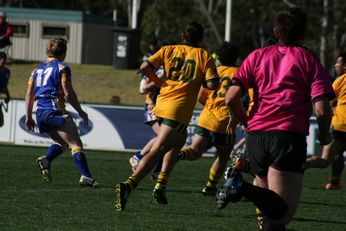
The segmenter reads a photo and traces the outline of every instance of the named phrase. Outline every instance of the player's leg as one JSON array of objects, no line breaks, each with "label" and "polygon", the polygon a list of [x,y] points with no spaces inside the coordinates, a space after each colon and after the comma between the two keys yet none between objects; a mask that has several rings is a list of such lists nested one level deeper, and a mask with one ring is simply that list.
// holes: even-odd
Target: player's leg
[{"label": "player's leg", "polygon": [[52,138],[55,143],[48,148],[47,153],[43,156],[39,157],[36,161],[40,170],[42,176],[45,181],[49,182],[52,180],[50,171],[50,167],[53,160],[63,153],[67,146],[66,142],[60,137],[56,131],[56,127],[62,126],[65,122],[66,118],[59,111],[43,110],[37,110],[36,113],[37,126],[41,133],[46,133]]},{"label": "player's leg", "polygon": [[196,132],[193,137],[192,140],[190,147],[186,147],[181,149],[179,152],[179,159],[193,161],[199,159],[205,151],[207,151],[211,143],[212,138],[210,133],[211,132],[206,129],[199,126],[196,127]]},{"label": "player's leg", "polygon": [[[145,155],[133,175],[138,181],[138,182],[142,180],[148,173],[162,156],[169,151],[174,147],[180,144],[182,137],[185,137],[185,134],[181,134],[180,130],[174,127],[170,126],[166,124],[161,124],[160,132],[159,133],[149,153]],[[186,125],[185,128],[186,130]]]},{"label": "player's leg", "polygon": [[136,188],[139,183],[151,170],[157,162],[161,157],[175,146],[179,145],[180,141],[180,137],[184,136],[186,131],[186,125],[180,124],[175,121],[167,120],[163,119],[163,121],[160,127],[159,133],[149,153],[143,157],[135,171],[125,182],[120,183],[116,185],[117,199],[115,204],[115,208],[119,211],[125,210],[125,205],[127,201],[129,194],[132,190]]},{"label": "player's leg", "polygon": [[209,174],[208,180],[207,184],[202,190],[203,195],[215,195],[217,190],[217,185],[224,173],[229,159],[230,153],[233,147],[234,141],[233,137],[229,135],[225,134],[215,133],[211,133],[212,135],[212,143],[216,145],[215,146],[217,151],[217,157],[214,161],[210,169]]},{"label": "player's leg", "polygon": [[92,176],[90,172],[85,154],[83,151],[83,145],[79,135],[78,130],[73,120],[72,119],[68,119],[64,124],[57,129],[57,131],[60,137],[67,143],[68,143],[71,149],[72,158],[79,171],[81,176],[80,180],[80,184],[83,186],[96,187],[99,185],[98,184]]},{"label": "player's leg", "polygon": [[[345,160],[343,154],[343,153],[346,149],[346,142],[338,137],[334,137],[330,147],[331,165],[331,173],[330,182],[326,185],[326,189],[340,189],[341,187],[340,181],[341,179],[342,172],[344,169],[344,164]],[[336,132],[333,132],[333,136],[334,134]]]},{"label": "player's leg", "polygon": [[129,162],[132,168],[133,173],[134,172],[144,155],[148,154],[151,148],[155,141],[156,137],[154,137],[146,144],[142,150],[135,153],[129,160]]},{"label": "player's leg", "polygon": [[[178,162],[179,157],[178,153],[185,143],[186,139],[186,135],[182,136],[177,138],[178,144],[176,145],[169,151],[164,155],[161,169],[157,178],[157,180],[152,194],[155,201],[159,204],[167,204],[168,202],[166,196],[166,189],[169,177],[170,174],[173,169],[174,165]],[[178,140],[179,138],[180,140],[179,142]]]},{"label": "player's leg", "polygon": [[[256,179],[256,175],[253,180],[253,184],[254,186],[258,186],[262,188],[268,188],[267,176],[258,176]],[[255,209],[257,220],[257,227],[261,230],[263,230],[263,226],[264,218],[265,215],[263,213],[260,209],[256,207],[256,211]]]},{"label": "player's leg", "polygon": [[36,162],[37,162],[42,177],[45,181],[50,182],[52,181],[51,172],[51,164],[54,159],[61,155],[68,146],[67,145],[61,138],[55,130],[48,132],[48,134],[52,139],[54,142],[48,149],[45,155],[38,158]]},{"label": "player's leg", "polygon": [[281,171],[274,168],[270,167],[268,173],[268,189],[271,190],[280,196],[285,202],[287,206],[287,213],[281,218],[275,222],[276,224],[285,225],[289,223],[292,219],[296,212],[299,202],[302,190],[303,180],[303,173],[293,172]]},{"label": "player's leg", "polygon": [[[151,174],[151,178],[154,180],[157,180],[159,174],[162,167],[163,160],[163,156],[157,163],[154,168]],[[155,133],[158,134],[160,126],[159,125],[157,121],[156,122],[152,124],[152,128]]]},{"label": "player's leg", "polygon": [[[132,171],[134,171],[137,167],[139,163],[139,162],[143,157],[145,155],[149,152],[154,142],[156,137],[154,137],[139,151],[135,153],[134,154],[129,160],[129,162],[132,168]],[[157,135],[160,127],[156,120],[150,124],[152,128],[156,135]],[[161,166],[158,161],[157,168],[160,169],[161,167]]]},{"label": "player's leg", "polygon": [[248,147],[251,166],[251,171],[255,173],[259,185],[261,184],[260,179],[268,174],[268,189],[255,186],[244,181],[239,170],[235,168],[232,172],[222,188],[217,195],[217,206],[222,209],[230,202],[238,202],[242,195],[251,201],[264,213],[269,225],[275,227],[279,230],[285,230],[285,226],[292,218],[295,213],[301,193],[303,177],[304,166],[306,159],[306,137],[302,135],[276,131],[278,132],[268,132],[248,133],[246,142],[252,144]]},{"label": "player's leg", "polygon": [[332,142],[331,144],[325,145],[323,146],[322,151],[321,157],[315,155],[308,158],[307,157],[306,164],[306,169],[311,168],[327,168],[329,165],[331,161],[331,152],[330,150]]}]

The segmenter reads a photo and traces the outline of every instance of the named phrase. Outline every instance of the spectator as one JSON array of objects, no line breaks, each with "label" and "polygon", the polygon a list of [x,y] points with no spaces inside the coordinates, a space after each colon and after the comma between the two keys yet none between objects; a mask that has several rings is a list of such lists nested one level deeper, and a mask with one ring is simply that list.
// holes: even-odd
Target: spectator
[{"label": "spectator", "polygon": [[5,47],[8,46],[12,45],[10,38],[12,35],[13,34],[11,26],[7,23],[6,19],[7,17],[6,13],[2,12],[0,12],[0,49]]}]

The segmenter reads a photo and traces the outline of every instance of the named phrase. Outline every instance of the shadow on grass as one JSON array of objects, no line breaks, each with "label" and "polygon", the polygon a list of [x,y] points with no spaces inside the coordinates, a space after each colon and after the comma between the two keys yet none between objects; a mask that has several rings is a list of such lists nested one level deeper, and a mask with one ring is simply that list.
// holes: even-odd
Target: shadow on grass
[{"label": "shadow on grass", "polygon": [[346,205],[342,204],[335,204],[327,202],[323,202],[311,201],[300,201],[301,204],[315,205],[318,206],[333,206],[342,207],[346,207]]},{"label": "shadow on grass", "polygon": [[337,224],[346,225],[346,221],[335,221],[327,220],[319,219],[303,218],[299,218],[297,217],[293,219],[298,222],[313,222],[320,223],[333,224]]}]

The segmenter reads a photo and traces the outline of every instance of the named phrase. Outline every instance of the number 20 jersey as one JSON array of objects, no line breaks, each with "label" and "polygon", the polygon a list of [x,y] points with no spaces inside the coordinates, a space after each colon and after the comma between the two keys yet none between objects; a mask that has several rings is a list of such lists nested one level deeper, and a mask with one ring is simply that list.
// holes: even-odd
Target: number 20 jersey
[{"label": "number 20 jersey", "polygon": [[161,87],[160,93],[157,99],[155,111],[156,116],[159,117],[172,120],[177,121],[187,126],[191,118],[194,107],[196,103],[197,97],[201,84],[213,79],[218,79],[219,77],[216,70],[215,62],[209,52],[201,48],[185,45],[173,45],[171,46],[164,46],[157,52],[148,58],[147,62],[155,67],[162,66],[164,67],[166,78]]},{"label": "number 20 jersey", "polygon": [[40,64],[32,73],[28,84],[31,85],[33,84],[34,88],[35,99],[37,103],[37,109],[54,110],[58,110],[62,112],[62,113],[66,113],[65,107],[64,103],[65,103],[64,95],[61,84],[64,81],[71,81],[71,72],[69,67],[64,63],[54,59],[48,59],[47,61]]}]

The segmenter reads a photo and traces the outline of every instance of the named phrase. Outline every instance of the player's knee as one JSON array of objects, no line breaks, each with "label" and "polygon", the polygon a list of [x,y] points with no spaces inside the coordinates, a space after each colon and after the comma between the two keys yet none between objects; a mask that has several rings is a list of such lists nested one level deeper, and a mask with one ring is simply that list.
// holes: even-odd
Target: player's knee
[{"label": "player's knee", "polygon": [[78,152],[82,152],[83,151],[83,147],[81,146],[75,146],[71,148],[71,154],[77,153]]},{"label": "player's knee", "polygon": [[62,152],[63,152],[68,149],[68,145],[65,143],[55,143],[58,145],[62,148]]}]

